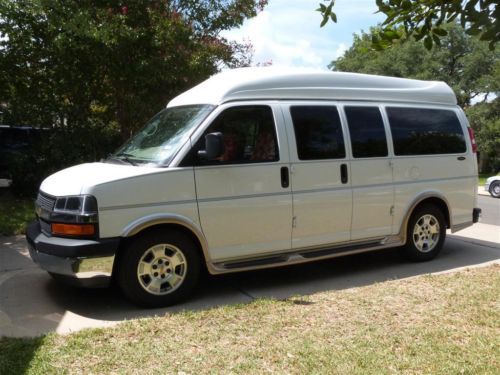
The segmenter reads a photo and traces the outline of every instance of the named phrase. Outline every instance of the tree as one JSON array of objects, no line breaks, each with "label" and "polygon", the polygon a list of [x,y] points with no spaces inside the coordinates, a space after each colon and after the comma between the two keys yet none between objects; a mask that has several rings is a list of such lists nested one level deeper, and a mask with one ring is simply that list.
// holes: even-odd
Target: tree
[{"label": "tree", "polygon": [[[168,102],[172,97],[207,78],[225,66],[233,67],[250,64],[251,46],[230,42],[219,36],[220,32],[239,25],[265,6],[265,0],[8,0],[0,0],[0,102],[5,123],[52,128],[40,152],[44,155],[35,159],[26,154],[26,160],[15,160],[18,183],[33,189],[39,180],[53,171],[78,162],[96,160],[106,156]],[[34,176],[29,182],[22,179],[27,175]],[[27,168],[36,168],[32,173],[26,173]]]},{"label": "tree", "polygon": [[467,111],[467,116],[476,133],[476,140],[480,153],[480,171],[485,172],[498,173],[500,170],[500,98],[496,97],[491,103],[479,103],[468,108]]},{"label": "tree", "polygon": [[472,101],[480,99],[485,100],[496,92],[500,91],[500,51],[489,51],[487,43],[466,34],[461,26],[456,24],[444,26],[447,33],[442,39],[441,46],[436,46],[429,51],[420,43],[414,40],[409,40],[404,43],[398,42],[394,44],[392,48],[380,52],[371,48],[372,36],[377,34],[381,30],[373,27],[369,33],[362,33],[354,36],[353,44],[342,57],[331,63],[330,67],[336,70],[375,74],[418,79],[444,81],[452,87],[456,95],[460,106],[465,107],[470,106]]},{"label": "tree", "polygon": [[[370,33],[362,33],[354,36],[354,43],[344,55],[330,64],[330,68],[340,71],[345,71],[419,79],[444,81],[451,86],[457,96],[458,104],[464,108],[475,131],[479,150],[484,162],[481,166],[485,169],[494,169],[495,163],[500,163],[500,136],[499,132],[500,104],[500,98],[496,98],[491,104],[488,100],[497,97],[500,91],[500,51],[489,51],[487,43],[465,33],[462,26],[455,24],[445,26],[447,33],[441,40],[441,46],[435,46],[429,51],[419,41],[409,40],[404,43],[397,42],[389,49],[382,51],[377,51],[371,48],[372,36],[380,31],[376,28],[372,28]],[[478,101],[483,102],[475,105],[471,104]]]},{"label": "tree", "polygon": [[[446,36],[447,32],[443,25],[453,23],[458,19],[461,25],[469,35],[477,35],[481,40],[489,42],[489,47],[492,51],[500,38],[500,27],[498,20],[500,10],[496,9],[500,0],[376,0],[378,12],[383,13],[386,17],[380,30],[372,36],[372,46],[378,49],[383,49],[393,44],[394,40],[405,39],[413,36],[416,41],[423,40],[426,48],[430,50],[434,44],[440,45],[442,38]],[[323,16],[322,27],[330,20],[337,23],[337,15],[332,11],[336,0],[329,0],[320,4],[319,10]]]},{"label": "tree", "polygon": [[125,138],[175,95],[218,71],[222,65],[237,66],[248,61],[245,46],[229,42],[218,35],[221,31],[241,24],[246,17],[254,16],[257,10],[266,3],[255,0],[175,0],[84,1],[70,0],[0,0],[0,102],[7,103],[11,123],[50,126],[57,125],[69,127],[87,126],[93,122],[116,125]]}]

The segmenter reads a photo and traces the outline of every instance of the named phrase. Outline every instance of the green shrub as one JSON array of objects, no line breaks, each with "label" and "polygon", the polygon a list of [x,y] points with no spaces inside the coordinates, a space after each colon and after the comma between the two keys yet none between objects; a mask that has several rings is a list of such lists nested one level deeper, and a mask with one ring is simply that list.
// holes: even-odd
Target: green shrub
[{"label": "green shrub", "polygon": [[91,124],[87,127],[69,128],[55,128],[44,132],[40,140],[33,145],[28,151],[15,153],[10,156],[9,167],[12,177],[12,192],[17,195],[24,196],[31,196],[36,193],[43,179],[57,171],[81,163],[98,161],[117,149],[122,140],[118,130],[112,126]]}]

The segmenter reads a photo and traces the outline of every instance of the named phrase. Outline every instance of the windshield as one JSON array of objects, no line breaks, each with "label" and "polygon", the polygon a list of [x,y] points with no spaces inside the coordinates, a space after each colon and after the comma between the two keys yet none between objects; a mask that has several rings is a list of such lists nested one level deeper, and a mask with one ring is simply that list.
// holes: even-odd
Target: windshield
[{"label": "windshield", "polygon": [[167,108],[161,111],[157,114],[134,136],[111,157],[114,159],[118,159],[133,165],[149,163],[160,164],[165,164],[170,161],[189,136],[192,130],[200,124],[212,110],[215,107],[211,105],[192,105],[177,107]]}]

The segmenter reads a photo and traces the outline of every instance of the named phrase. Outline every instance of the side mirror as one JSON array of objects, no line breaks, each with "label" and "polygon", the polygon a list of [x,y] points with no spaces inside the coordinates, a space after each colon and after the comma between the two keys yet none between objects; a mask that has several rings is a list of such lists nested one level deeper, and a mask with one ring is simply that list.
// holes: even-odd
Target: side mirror
[{"label": "side mirror", "polygon": [[205,150],[198,150],[198,156],[203,159],[208,160],[213,160],[219,157],[224,153],[224,149],[223,134],[219,132],[214,133],[210,133],[205,136]]}]

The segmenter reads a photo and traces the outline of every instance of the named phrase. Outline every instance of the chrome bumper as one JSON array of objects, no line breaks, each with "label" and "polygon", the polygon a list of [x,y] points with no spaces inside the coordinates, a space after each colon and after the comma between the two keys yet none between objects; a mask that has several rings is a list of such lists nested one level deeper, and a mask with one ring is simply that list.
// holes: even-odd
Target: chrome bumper
[{"label": "chrome bumper", "polygon": [[[115,256],[114,254],[118,246],[119,239],[101,241],[79,240],[57,238],[45,236],[39,229],[38,223],[34,223],[27,227],[26,236],[30,255],[34,262],[48,272],[62,276],[70,283],[87,287],[104,287],[108,285],[111,280]],[[97,250],[102,250],[102,256],[96,254]]]},{"label": "chrome bumper", "polygon": [[52,255],[41,253],[29,246],[30,255],[35,263],[48,272],[64,276],[68,276],[68,282],[82,286],[89,287],[105,287],[110,284],[114,261],[114,256],[89,258],[64,258]]}]

